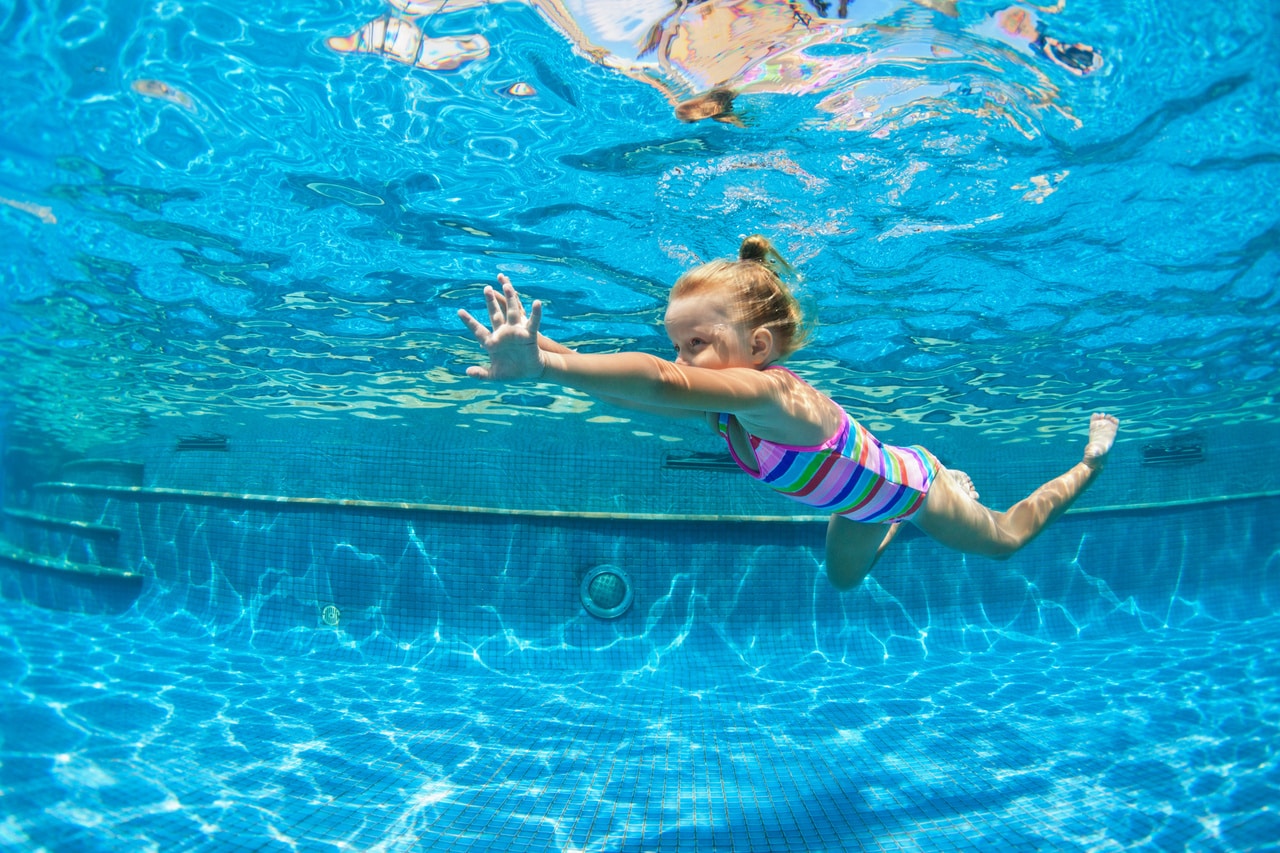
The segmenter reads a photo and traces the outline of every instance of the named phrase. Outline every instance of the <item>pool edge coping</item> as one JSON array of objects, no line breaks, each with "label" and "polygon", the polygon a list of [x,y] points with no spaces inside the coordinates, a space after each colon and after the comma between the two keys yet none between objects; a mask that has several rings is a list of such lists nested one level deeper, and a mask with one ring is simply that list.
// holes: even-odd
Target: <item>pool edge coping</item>
[{"label": "pool edge coping", "polygon": [[[378,511],[499,515],[536,518],[711,523],[815,523],[828,521],[829,515],[767,515],[644,513],[530,509],[375,500],[293,496],[181,489],[167,487],[102,485],[53,481],[35,484],[33,489],[97,493],[125,496],[160,498],[179,498],[304,507],[308,506],[365,509]],[[1280,489],[1260,492],[1122,505],[1107,505],[1070,508],[1067,515],[1111,514],[1264,499],[1280,497]]]}]

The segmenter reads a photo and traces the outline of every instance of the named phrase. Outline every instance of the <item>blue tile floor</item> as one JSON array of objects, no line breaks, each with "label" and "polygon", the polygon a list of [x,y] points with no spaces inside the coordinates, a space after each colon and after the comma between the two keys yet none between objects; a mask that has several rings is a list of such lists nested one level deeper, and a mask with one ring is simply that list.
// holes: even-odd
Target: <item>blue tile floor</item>
[{"label": "blue tile floor", "polygon": [[859,668],[807,657],[765,673],[711,648],[688,648],[644,670],[512,675],[464,661],[450,668],[391,667],[220,647],[206,636],[171,634],[136,616],[90,618],[0,600],[0,850],[165,850],[699,851],[1277,849],[1280,825],[1280,615],[1227,624],[1201,618],[1181,627],[1057,644],[1011,638],[979,654],[940,651],[922,660]]}]

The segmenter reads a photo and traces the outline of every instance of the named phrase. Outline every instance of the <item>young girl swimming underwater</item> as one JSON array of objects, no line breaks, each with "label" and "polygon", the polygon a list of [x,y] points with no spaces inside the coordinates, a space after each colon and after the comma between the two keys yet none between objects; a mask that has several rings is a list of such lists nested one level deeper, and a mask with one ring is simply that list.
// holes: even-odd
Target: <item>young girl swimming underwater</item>
[{"label": "young girl swimming underwater", "polygon": [[458,315],[489,355],[489,367],[469,367],[468,376],[495,381],[539,380],[569,386],[612,403],[674,417],[701,416],[723,437],[734,460],[746,473],[785,495],[831,515],[826,536],[826,570],[831,582],[840,589],[854,588],[865,577],[906,520],[937,541],[962,552],[1005,558],[1022,548],[1071,505],[1101,472],[1118,430],[1118,419],[1106,413],[1093,413],[1082,461],[1002,513],[982,506],[967,474],[947,469],[926,448],[883,445],[834,401],[779,364],[804,343],[805,331],[799,305],[771,264],[786,264],[765,237],[753,236],[743,242],[737,261],[713,261],[689,271],[678,280],[670,294],[664,325],[677,353],[674,364],[643,353],[581,354],[538,334],[543,305],[535,299],[527,315],[517,292],[505,276],[498,276],[502,291],[485,287],[490,327],[462,309]]}]

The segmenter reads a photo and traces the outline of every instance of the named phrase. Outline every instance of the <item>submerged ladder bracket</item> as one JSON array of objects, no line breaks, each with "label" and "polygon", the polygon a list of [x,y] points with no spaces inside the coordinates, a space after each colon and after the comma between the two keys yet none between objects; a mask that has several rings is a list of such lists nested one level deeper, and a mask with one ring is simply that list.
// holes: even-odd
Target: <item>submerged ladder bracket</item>
[{"label": "submerged ladder bracket", "polygon": [[725,453],[694,452],[685,454],[664,454],[661,467],[668,469],[681,470],[723,472],[738,472],[739,468],[730,456]]},{"label": "submerged ladder bracket", "polygon": [[204,451],[225,452],[229,451],[229,440],[227,436],[219,434],[197,434],[178,437],[173,450],[180,452],[187,451]]},{"label": "submerged ladder bracket", "polygon": [[1191,465],[1204,461],[1205,456],[1204,443],[1198,437],[1190,436],[1158,443],[1150,443],[1143,446],[1141,464],[1145,466],[1170,466]]}]

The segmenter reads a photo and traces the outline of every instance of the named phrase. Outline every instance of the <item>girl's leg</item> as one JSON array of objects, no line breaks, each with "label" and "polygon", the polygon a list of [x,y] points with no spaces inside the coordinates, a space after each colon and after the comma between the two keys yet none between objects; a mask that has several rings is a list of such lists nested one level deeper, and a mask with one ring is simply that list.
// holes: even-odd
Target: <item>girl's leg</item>
[{"label": "girl's leg", "polygon": [[[864,523],[856,522],[834,514],[829,522],[826,540],[826,561],[828,577],[833,585],[842,590],[850,589],[858,585],[876,563],[887,547],[901,530],[902,524]],[[939,479],[945,479],[955,488],[975,502],[978,495],[968,475],[964,472],[945,469],[939,472]]]},{"label": "girl's leg", "polygon": [[923,509],[912,521],[922,530],[940,543],[964,552],[1002,558],[1010,556],[1030,541],[1071,505],[1093,481],[1101,470],[1114,441],[1118,426],[1118,419],[1100,412],[1092,416],[1088,443],[1082,461],[1064,474],[1045,484],[1004,512],[995,512],[973,500],[951,477],[938,476],[930,490]]},{"label": "girl's leg", "polygon": [[868,573],[886,547],[899,532],[900,524],[861,523],[833,514],[830,519],[826,536],[826,565],[828,578],[837,589],[846,590],[857,586]]}]

